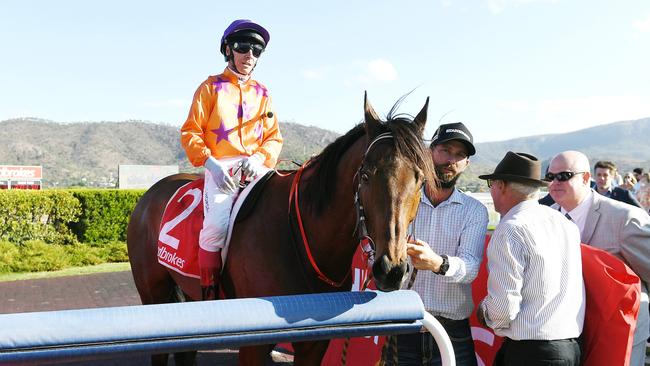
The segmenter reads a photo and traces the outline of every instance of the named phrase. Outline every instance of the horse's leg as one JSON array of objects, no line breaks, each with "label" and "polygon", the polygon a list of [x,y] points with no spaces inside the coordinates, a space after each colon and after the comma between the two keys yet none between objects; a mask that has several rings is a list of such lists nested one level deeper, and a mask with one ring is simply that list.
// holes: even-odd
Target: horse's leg
[{"label": "horse's leg", "polygon": [[325,354],[327,350],[329,345],[329,341],[313,341],[309,342],[296,342],[292,343],[295,352],[294,355],[294,366],[309,365],[320,365],[321,361]]},{"label": "horse's leg", "polygon": [[240,347],[238,356],[239,360],[239,365],[254,366],[261,366],[265,365],[268,360],[270,360],[270,353],[274,346],[272,345],[261,345],[263,346],[258,346]]}]

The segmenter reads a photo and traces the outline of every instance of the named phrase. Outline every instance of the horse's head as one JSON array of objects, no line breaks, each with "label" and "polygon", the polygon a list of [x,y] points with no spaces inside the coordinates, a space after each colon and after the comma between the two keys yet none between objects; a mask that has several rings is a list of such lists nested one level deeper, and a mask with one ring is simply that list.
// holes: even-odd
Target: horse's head
[{"label": "horse's head", "polygon": [[423,143],[422,136],[426,122],[428,99],[422,109],[413,120],[406,116],[391,116],[399,103],[394,106],[386,121],[382,122],[366,98],[364,102],[365,114],[365,126],[368,139],[368,146],[358,173],[358,203],[362,208],[361,224],[358,229],[360,238],[366,236],[375,246],[375,261],[372,274],[377,288],[383,291],[392,291],[400,288],[407,275],[407,254],[406,247],[409,225],[415,218],[421,195],[421,189],[425,181],[436,179],[430,154]]}]

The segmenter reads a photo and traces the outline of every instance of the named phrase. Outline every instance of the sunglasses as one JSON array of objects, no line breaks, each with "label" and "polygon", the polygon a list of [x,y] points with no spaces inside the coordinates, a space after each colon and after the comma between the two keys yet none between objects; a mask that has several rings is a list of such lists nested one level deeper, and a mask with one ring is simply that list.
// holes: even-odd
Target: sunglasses
[{"label": "sunglasses", "polygon": [[495,181],[496,180],[488,179],[486,181],[488,188],[491,188],[493,184]]},{"label": "sunglasses", "polygon": [[563,171],[565,172],[553,173],[550,172],[545,175],[545,179],[543,180],[550,182],[554,181],[556,179],[561,182],[567,181],[571,179],[575,176],[579,174],[583,174],[587,172],[579,172]]},{"label": "sunglasses", "polygon": [[252,50],[253,57],[259,58],[264,50],[263,46],[257,43],[245,42],[232,42],[231,47],[234,51],[238,53],[243,54],[247,53]]}]

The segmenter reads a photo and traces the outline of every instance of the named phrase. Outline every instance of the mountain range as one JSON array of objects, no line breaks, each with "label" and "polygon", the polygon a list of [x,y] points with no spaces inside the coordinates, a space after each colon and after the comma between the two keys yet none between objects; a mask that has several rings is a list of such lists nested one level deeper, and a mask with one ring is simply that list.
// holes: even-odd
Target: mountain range
[{"label": "mountain range", "polygon": [[[31,118],[22,118],[0,121],[0,165],[43,165],[44,187],[91,186],[116,187],[118,166],[124,164],[141,165],[179,165],[180,171],[197,171],[189,163],[180,145],[178,127],[141,121],[63,123]],[[546,165],[552,156],[563,150],[578,150],[586,153],[592,163],[598,160],[610,160],[617,164],[622,174],[637,166],[646,168],[650,167],[650,117],[638,120],[617,122],[568,133],[533,136],[495,142],[476,143],[477,154],[471,158],[471,165],[459,181],[459,186],[474,191],[485,190],[484,183],[477,179],[478,175],[491,172],[507,151],[528,152],[543,160]],[[285,142],[281,156],[281,169],[295,166],[290,161],[301,162],[319,152],[338,137],[338,133],[311,126],[288,122],[280,122]]]}]

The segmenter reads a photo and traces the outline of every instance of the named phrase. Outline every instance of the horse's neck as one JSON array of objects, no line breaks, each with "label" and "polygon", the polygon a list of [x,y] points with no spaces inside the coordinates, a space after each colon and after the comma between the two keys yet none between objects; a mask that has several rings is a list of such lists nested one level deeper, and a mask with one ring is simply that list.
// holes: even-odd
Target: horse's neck
[{"label": "horse's neck", "polygon": [[358,244],[358,239],[355,234],[356,220],[356,213],[354,205],[354,194],[358,181],[355,176],[361,164],[367,143],[367,139],[364,135],[356,142],[341,156],[336,173],[337,187],[331,201],[320,215],[309,214],[305,221],[308,225],[307,230],[318,235],[311,235],[309,241],[316,259],[324,273],[334,280],[339,280],[348,272],[351,261]]}]

